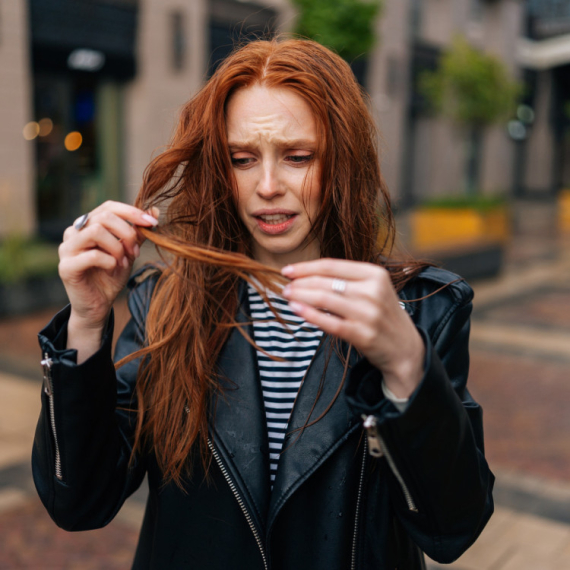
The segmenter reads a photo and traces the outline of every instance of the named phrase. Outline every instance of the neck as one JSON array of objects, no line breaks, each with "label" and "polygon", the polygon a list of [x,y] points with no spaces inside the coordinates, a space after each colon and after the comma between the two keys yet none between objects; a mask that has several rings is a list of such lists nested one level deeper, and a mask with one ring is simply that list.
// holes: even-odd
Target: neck
[{"label": "neck", "polygon": [[299,250],[283,253],[268,252],[267,250],[262,250],[254,247],[253,256],[256,261],[258,261],[275,269],[280,270],[287,265],[318,259],[320,258],[320,248],[317,241],[315,240]]}]

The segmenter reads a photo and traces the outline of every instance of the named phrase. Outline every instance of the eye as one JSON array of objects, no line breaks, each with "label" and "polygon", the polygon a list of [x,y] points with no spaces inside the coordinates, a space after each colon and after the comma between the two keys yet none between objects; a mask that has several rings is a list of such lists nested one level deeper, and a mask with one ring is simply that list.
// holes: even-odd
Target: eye
[{"label": "eye", "polygon": [[314,153],[309,153],[311,154],[295,155],[288,155],[286,158],[287,161],[297,165],[301,165],[310,162],[314,157]]},{"label": "eye", "polygon": [[236,157],[232,156],[231,161],[234,166],[241,167],[249,166],[254,160],[252,157]]}]

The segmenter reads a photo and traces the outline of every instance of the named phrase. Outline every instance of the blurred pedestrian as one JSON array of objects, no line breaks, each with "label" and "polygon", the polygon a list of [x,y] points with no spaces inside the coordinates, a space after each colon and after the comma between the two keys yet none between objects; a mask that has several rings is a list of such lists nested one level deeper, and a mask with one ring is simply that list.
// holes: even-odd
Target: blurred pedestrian
[{"label": "blurred pedestrian", "polygon": [[[454,275],[418,262],[391,258],[394,228],[388,195],[380,174],[375,131],[364,97],[346,62],[325,48],[307,40],[252,41],[228,57],[200,92],[185,105],[169,148],[150,164],[135,206],[106,201],[66,230],[60,250],[60,273],[71,303],[40,334],[45,375],[43,405],[33,451],[33,473],[40,497],[57,525],[72,531],[107,525],[148,473],[149,497],[133,568],[268,569],[424,568],[422,551],[437,561],[451,562],[473,543],[492,513],[492,476],[484,459],[480,408],[466,391],[471,288]],[[131,317],[116,346],[117,371],[110,356],[113,327],[112,304],[126,283],[145,236],[166,250],[166,263],[139,272],[129,280]]]}]

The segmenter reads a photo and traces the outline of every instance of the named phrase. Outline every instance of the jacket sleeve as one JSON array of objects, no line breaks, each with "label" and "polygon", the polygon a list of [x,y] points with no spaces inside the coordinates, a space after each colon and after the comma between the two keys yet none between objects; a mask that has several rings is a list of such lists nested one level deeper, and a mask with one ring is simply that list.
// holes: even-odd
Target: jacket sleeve
[{"label": "jacket sleeve", "polygon": [[[69,306],[58,313],[39,335],[44,371],[44,383],[41,396],[42,406],[35,437],[32,455],[32,466],[34,481],[42,502],[57,525],[67,530],[85,530],[103,527],[112,520],[128,496],[140,486],[145,473],[144,459],[139,458],[129,466],[136,415],[136,403],[133,396],[139,361],[133,361],[116,371],[112,359],[113,315],[103,336],[101,348],[81,365],[76,364],[77,351],[66,349],[67,324],[70,311]],[[117,342],[116,357],[120,358],[140,348],[144,337],[141,307],[148,285],[142,285],[130,294],[129,305],[132,316]]]},{"label": "jacket sleeve", "polygon": [[484,455],[481,407],[472,399],[466,387],[469,364],[468,347],[472,292],[466,283],[451,284],[440,293],[422,300],[413,316],[424,340],[426,351],[423,378],[404,411],[400,412],[383,396],[381,388],[382,373],[364,359],[352,370],[347,389],[348,402],[358,414],[374,417],[385,458],[390,468],[387,472],[390,495],[396,514],[413,541],[434,560],[443,563],[453,562],[475,541],[493,512],[492,490],[494,478],[488,467]]}]

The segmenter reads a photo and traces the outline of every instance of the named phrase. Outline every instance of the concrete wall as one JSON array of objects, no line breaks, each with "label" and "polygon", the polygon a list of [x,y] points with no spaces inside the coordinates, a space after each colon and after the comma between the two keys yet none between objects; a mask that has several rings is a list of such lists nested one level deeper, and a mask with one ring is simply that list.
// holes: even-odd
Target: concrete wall
[{"label": "concrete wall", "polygon": [[524,164],[525,170],[523,181],[528,191],[532,193],[546,193],[551,191],[553,171],[552,167],[553,161],[554,143],[552,129],[549,123],[552,100],[552,72],[547,70],[539,73],[535,105],[535,120],[526,143]]},{"label": "concrete wall", "polygon": [[[445,49],[457,34],[465,36],[470,43],[501,58],[516,78],[517,68],[515,57],[516,39],[521,35],[523,20],[522,16],[523,4],[517,0],[504,0],[494,3],[483,3],[479,16],[473,10],[471,0],[422,0],[419,34],[417,40],[423,43]],[[436,195],[459,193],[465,184],[466,144],[467,133],[445,118],[420,117],[415,123],[413,132],[413,185],[412,192],[416,200]],[[506,123],[486,128],[482,160],[480,191],[486,192],[509,191],[512,182],[514,145],[506,133]],[[409,156],[401,156],[404,165],[412,162]],[[387,0],[387,7],[398,4],[399,0]],[[399,17],[407,17],[403,8],[399,13]],[[391,132],[396,141],[402,138]]]},{"label": "concrete wall", "polygon": [[23,137],[22,131],[25,124],[34,119],[32,115],[32,102],[27,8],[27,3],[20,0],[4,0],[0,5],[0,238],[11,233],[30,235],[35,230],[35,206],[33,157],[34,141],[26,141]]},{"label": "concrete wall", "polygon": [[[176,122],[181,105],[190,98],[202,84],[206,68],[207,0],[194,0],[190,3],[183,0],[139,0],[139,23],[137,47],[137,76],[125,87],[125,188],[124,199],[129,202],[133,201],[140,187],[144,170],[150,161],[167,142]],[[172,67],[171,56],[170,13],[176,10],[183,14],[187,43],[184,69],[176,71]]]},{"label": "concrete wall", "polygon": [[[139,0],[139,30],[137,50],[137,76],[125,89],[125,143],[126,147],[125,184],[124,199],[130,203],[134,200],[140,187],[144,170],[152,158],[157,155],[168,141],[176,124],[181,106],[197,92],[205,80],[208,60],[208,41],[209,11],[208,0]],[[171,63],[171,40],[169,22],[170,14],[176,10],[184,15],[186,44],[186,64],[181,71],[173,71]],[[292,23],[295,14],[287,0],[258,0],[257,4],[277,9],[279,16],[278,26],[286,31]]]},{"label": "concrete wall", "polygon": [[383,14],[376,24],[378,40],[370,59],[368,77],[368,89],[371,96],[374,116],[379,127],[381,136],[380,145],[383,175],[393,196],[397,197],[400,193],[402,170],[401,158],[404,152],[404,138],[409,96],[410,51],[408,14],[410,7],[409,0],[386,1]]}]

